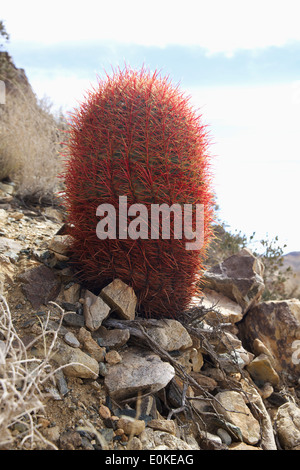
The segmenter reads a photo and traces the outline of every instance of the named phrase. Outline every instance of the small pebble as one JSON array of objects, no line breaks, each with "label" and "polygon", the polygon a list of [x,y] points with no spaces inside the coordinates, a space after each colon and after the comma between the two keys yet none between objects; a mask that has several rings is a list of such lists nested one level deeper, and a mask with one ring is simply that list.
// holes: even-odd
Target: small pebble
[{"label": "small pebble", "polygon": [[99,362],[99,374],[102,376],[106,376],[107,374],[107,368],[103,362]]},{"label": "small pebble", "polygon": [[101,418],[106,419],[110,418],[111,417],[111,413],[108,407],[102,404],[101,404],[99,408],[99,414]]},{"label": "small pebble", "polygon": [[62,370],[60,368],[59,370],[55,372],[55,377],[57,381],[57,386],[59,391],[62,396],[65,396],[69,391],[67,383],[64,375]]},{"label": "small pebble", "polygon": [[107,352],[105,356],[105,360],[108,364],[113,365],[121,362],[122,360],[122,358],[118,352],[114,350],[110,350],[112,351]]},{"label": "small pebble", "polygon": [[134,436],[128,443],[127,448],[129,450],[142,450],[142,443],[139,438],[138,438]]},{"label": "small pebble", "polygon": [[80,343],[73,333],[71,332],[67,332],[64,337],[64,341],[70,346],[74,348],[76,348],[80,347]]},{"label": "small pebble", "polygon": [[66,313],[63,318],[63,322],[69,326],[80,327],[84,326],[84,320],[83,316],[76,313]]},{"label": "small pebble", "polygon": [[115,434],[113,430],[114,429],[104,428],[100,430],[100,432],[103,437],[106,441],[108,443],[112,441],[114,437]]},{"label": "small pebble", "polygon": [[127,418],[123,417],[125,418],[120,418],[117,425],[118,429],[123,429],[126,435],[140,435],[145,429],[145,422],[142,420],[138,420]]},{"label": "small pebble", "polygon": [[222,442],[228,446],[232,443],[232,441],[231,437],[227,431],[222,428],[219,428],[217,431],[217,435],[221,438]]}]

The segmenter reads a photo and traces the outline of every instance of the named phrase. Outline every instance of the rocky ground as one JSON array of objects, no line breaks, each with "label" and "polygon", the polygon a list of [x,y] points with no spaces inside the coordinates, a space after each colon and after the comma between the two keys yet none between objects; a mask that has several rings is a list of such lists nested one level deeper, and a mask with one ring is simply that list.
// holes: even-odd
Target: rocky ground
[{"label": "rocky ground", "polygon": [[[295,299],[275,302],[260,302],[264,287],[261,262],[245,249],[206,271],[204,293],[179,320],[145,320],[136,315],[136,298],[132,289],[118,280],[110,284],[97,296],[80,285],[76,280],[68,263],[68,237],[63,233],[64,215],[58,208],[34,205],[30,207],[15,198],[13,185],[0,183],[0,280],[2,284],[2,309],[5,313],[9,309],[14,328],[29,361],[44,361],[51,372],[36,388],[42,403],[40,409],[16,416],[6,423],[6,440],[0,443],[3,448],[13,449],[140,450],[197,450],[201,449],[256,450],[300,450],[300,301]],[[8,331],[0,328],[0,350],[5,352],[9,341]]]}]

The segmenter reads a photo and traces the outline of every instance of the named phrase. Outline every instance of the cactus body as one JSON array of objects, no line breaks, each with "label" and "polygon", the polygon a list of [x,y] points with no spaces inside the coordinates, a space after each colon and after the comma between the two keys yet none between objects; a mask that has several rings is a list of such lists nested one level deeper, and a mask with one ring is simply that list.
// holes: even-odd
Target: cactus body
[{"label": "cactus body", "polygon": [[[153,317],[175,317],[185,309],[197,291],[202,270],[206,247],[211,236],[212,200],[209,171],[208,142],[206,130],[200,121],[200,117],[193,111],[186,97],[165,78],[144,70],[134,71],[126,67],[123,71],[118,71],[98,83],[98,87],[90,93],[74,114],[70,123],[70,137],[68,145],[68,160],[65,173],[65,201],[69,216],[69,223],[74,240],[73,258],[78,270],[78,274],[87,287],[96,293],[117,277],[134,288],[139,301],[139,313]],[[151,239],[149,227],[149,239],[109,239],[101,240],[97,237],[96,228],[100,219],[96,214],[98,205],[105,203],[115,207],[118,218],[119,196],[126,196],[128,205],[139,203],[151,210],[153,204],[181,205],[202,204],[204,208],[204,244],[199,250],[186,250],[186,238],[174,239],[172,223],[170,239]],[[132,219],[128,217],[128,225]]]}]

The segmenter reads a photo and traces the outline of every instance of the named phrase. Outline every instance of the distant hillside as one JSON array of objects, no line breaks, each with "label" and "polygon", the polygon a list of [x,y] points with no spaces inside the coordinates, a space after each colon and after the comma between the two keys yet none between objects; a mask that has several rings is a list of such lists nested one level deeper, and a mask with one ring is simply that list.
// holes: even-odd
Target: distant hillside
[{"label": "distant hillside", "polygon": [[299,297],[300,295],[300,251],[293,251],[295,252],[291,252],[284,256],[284,267],[291,267],[293,271],[293,276],[286,282],[286,286],[287,292],[291,292],[294,297]]},{"label": "distant hillside", "polygon": [[291,252],[284,256],[284,262],[285,266],[290,266],[292,267],[294,271],[300,271],[300,251],[293,251],[295,252]]}]

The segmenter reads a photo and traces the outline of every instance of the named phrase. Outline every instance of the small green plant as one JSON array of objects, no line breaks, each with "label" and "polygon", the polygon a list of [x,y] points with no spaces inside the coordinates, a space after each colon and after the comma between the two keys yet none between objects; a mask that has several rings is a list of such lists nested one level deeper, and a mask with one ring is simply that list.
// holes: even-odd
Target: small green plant
[{"label": "small green plant", "polygon": [[275,236],[274,239],[268,240],[260,239],[260,248],[259,252],[254,252],[254,254],[260,258],[264,265],[265,269],[264,274],[265,290],[262,297],[262,300],[281,300],[292,296],[292,293],[287,291],[286,283],[289,278],[293,275],[293,271],[291,267],[284,267],[284,249],[287,245],[280,246],[278,236]]}]

